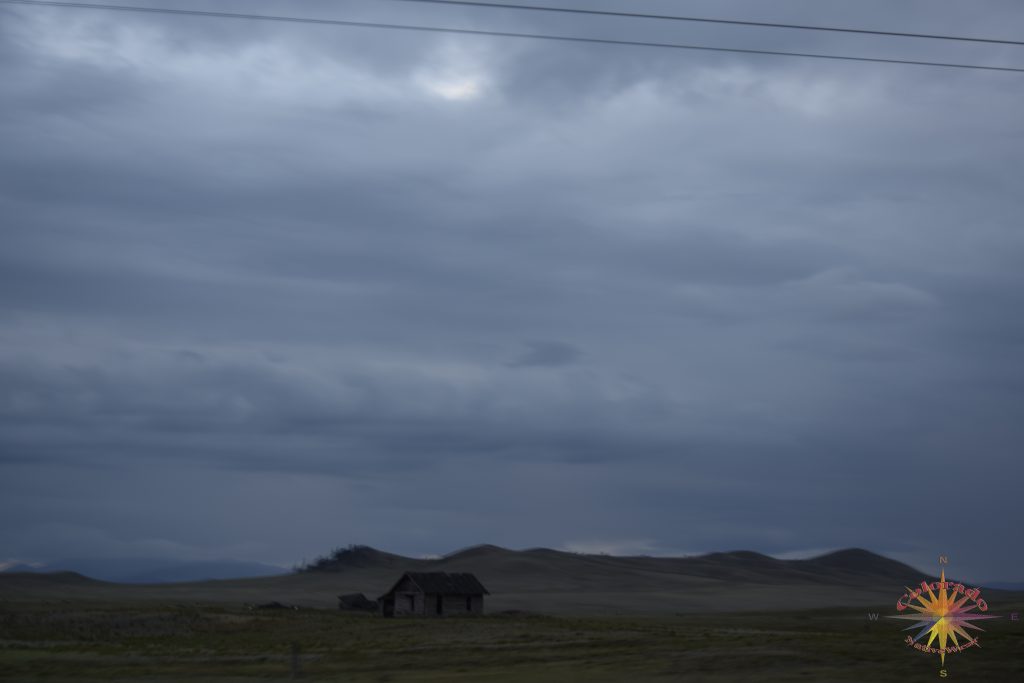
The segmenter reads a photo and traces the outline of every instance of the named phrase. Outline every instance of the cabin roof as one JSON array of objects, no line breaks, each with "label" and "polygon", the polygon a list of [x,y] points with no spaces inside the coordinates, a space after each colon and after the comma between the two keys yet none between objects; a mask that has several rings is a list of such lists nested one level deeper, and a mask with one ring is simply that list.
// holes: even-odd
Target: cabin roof
[{"label": "cabin roof", "polygon": [[428,594],[457,595],[473,595],[490,594],[487,590],[472,573],[418,572],[405,572],[381,598],[393,593],[406,577],[422,592]]}]

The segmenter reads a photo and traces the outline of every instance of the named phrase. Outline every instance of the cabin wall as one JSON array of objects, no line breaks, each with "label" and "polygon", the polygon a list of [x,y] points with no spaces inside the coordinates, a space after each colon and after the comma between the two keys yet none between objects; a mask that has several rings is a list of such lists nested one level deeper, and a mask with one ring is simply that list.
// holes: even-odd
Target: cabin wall
[{"label": "cabin wall", "polygon": [[450,595],[443,597],[443,610],[444,616],[464,615],[467,613],[466,606],[466,596]]},{"label": "cabin wall", "polygon": [[481,595],[475,595],[470,597],[471,608],[469,613],[474,614],[483,614],[483,607],[484,597],[481,593]]},{"label": "cabin wall", "polygon": [[[386,599],[381,601],[381,608],[382,614],[389,614],[397,617],[402,616],[423,616],[428,617],[477,615],[483,613],[483,595],[466,596],[462,595],[440,595],[442,609],[439,615],[437,610],[439,596],[435,594],[425,594],[410,590],[397,590]],[[393,612],[388,612],[392,609],[388,601],[393,601]]]},{"label": "cabin wall", "polygon": [[394,600],[394,616],[424,616],[426,605],[430,601],[425,601],[423,594],[410,591],[396,591],[393,596]]},{"label": "cabin wall", "polygon": [[441,596],[442,614],[437,613],[438,594],[426,594],[424,604],[425,609],[423,613],[426,616],[464,616],[470,614],[483,614],[483,596],[447,595]]}]

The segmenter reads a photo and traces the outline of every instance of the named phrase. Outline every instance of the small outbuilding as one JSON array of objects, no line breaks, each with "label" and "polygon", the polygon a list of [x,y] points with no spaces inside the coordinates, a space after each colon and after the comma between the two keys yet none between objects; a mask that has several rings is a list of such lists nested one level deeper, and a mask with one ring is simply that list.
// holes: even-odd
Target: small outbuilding
[{"label": "small outbuilding", "polygon": [[378,601],[382,615],[386,617],[403,616],[430,616],[477,615],[483,613],[483,596],[490,594],[472,573],[406,572]]},{"label": "small outbuilding", "polygon": [[338,595],[339,609],[345,611],[377,611],[378,607],[378,603],[365,597],[363,593],[353,593],[353,594]]}]

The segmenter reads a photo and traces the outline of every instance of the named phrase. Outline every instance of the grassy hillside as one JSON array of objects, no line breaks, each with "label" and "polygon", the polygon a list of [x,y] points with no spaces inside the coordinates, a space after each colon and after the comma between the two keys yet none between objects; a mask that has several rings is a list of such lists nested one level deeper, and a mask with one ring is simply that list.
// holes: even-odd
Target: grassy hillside
[{"label": "grassy hillside", "polygon": [[311,570],[271,577],[169,584],[129,585],[93,581],[74,574],[0,574],[0,600],[145,601],[197,602],[236,605],[274,601],[314,608],[333,608],[338,594],[360,592],[374,598],[386,590],[404,570],[474,572],[493,594],[487,600],[487,611],[521,610],[551,614],[633,614],[810,608],[837,605],[887,604],[895,601],[904,585],[918,582],[923,576],[913,568],[863,550],[841,551],[810,560],[779,560],[751,552],[718,553],[688,558],[622,557],[577,554],[545,549],[514,551],[492,546],[479,546],[433,560],[407,558],[363,547],[352,548]]},{"label": "grassy hillside", "polygon": [[[173,584],[131,585],[100,582],[73,573],[0,575],[0,681],[212,681],[287,680],[295,667],[307,680],[417,683],[457,681],[531,682],[692,681],[929,681],[938,677],[938,658],[910,650],[903,644],[902,621],[868,618],[868,613],[891,614],[904,584],[921,580],[916,570],[865,551],[851,550],[802,561],[782,561],[749,552],[719,553],[697,558],[612,557],[574,554],[542,549],[517,552],[483,545],[436,560],[415,560],[360,547],[343,552],[316,570],[265,578]],[[475,572],[494,594],[487,600],[487,616],[440,619],[387,619],[335,610],[337,593],[363,592],[375,598],[405,569]],[[1024,622],[1002,619],[984,623],[983,648],[948,658],[946,669],[955,680],[1024,681]],[[1024,610],[1024,595],[985,591],[996,615]],[[276,601],[307,606],[298,610],[250,610],[244,604]]]},{"label": "grassy hillside", "polygon": [[[648,617],[572,617],[497,615],[436,620],[386,619],[321,610],[249,612],[236,608],[151,603],[29,604],[6,605],[0,617],[0,681],[216,681],[287,680],[292,673],[292,646],[299,672],[306,680],[358,682],[546,682],[775,681],[929,681],[937,679],[938,657],[911,651],[902,642],[900,622],[867,619],[868,609],[835,609],[778,613],[697,614]],[[953,681],[1024,681],[1024,650],[1020,622],[999,621],[985,625],[984,648],[949,657],[946,667]],[[871,610],[887,613],[885,604]]]}]

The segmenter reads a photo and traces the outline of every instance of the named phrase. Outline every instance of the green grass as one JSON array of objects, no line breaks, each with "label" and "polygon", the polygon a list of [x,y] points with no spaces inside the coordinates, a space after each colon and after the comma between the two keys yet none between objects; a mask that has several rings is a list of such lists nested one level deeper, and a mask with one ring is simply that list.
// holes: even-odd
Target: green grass
[{"label": "green grass", "polygon": [[[436,681],[590,681],[928,681],[938,679],[939,658],[912,651],[901,643],[900,621],[866,619],[868,610],[844,608],[798,612],[630,617],[490,616],[433,620],[379,618],[324,610],[249,611],[227,606],[163,603],[47,602],[4,603],[0,608],[0,680],[21,681],[213,681],[286,680],[290,678],[293,642],[298,646],[301,673],[306,680],[421,682]],[[1024,622],[988,622],[980,639],[984,649],[947,657],[948,681],[1024,681]]]}]

